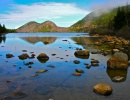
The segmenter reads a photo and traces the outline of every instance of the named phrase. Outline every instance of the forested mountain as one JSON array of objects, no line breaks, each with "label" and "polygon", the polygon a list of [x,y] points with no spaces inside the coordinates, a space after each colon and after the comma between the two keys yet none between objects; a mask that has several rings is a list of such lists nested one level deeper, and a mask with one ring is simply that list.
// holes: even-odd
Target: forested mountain
[{"label": "forested mountain", "polygon": [[96,15],[96,12],[92,12],[84,17],[84,18],[73,25],[71,26],[69,31],[76,32],[89,32],[91,34],[99,34],[104,35],[108,34],[109,35],[113,35],[125,37],[130,37],[129,35],[130,33],[130,6],[128,5],[126,6],[120,7],[113,9],[112,8],[109,12],[105,12],[99,15]]}]

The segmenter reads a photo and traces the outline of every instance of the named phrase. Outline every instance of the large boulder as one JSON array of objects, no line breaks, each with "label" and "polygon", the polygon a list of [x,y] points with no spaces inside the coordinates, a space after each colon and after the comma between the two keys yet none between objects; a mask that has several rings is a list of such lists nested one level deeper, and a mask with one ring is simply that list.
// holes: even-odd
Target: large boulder
[{"label": "large boulder", "polygon": [[110,95],[111,94],[113,90],[112,89],[109,85],[105,84],[98,84],[94,86],[93,91],[99,94],[104,95]]},{"label": "large boulder", "polygon": [[45,53],[42,53],[38,55],[37,58],[41,63],[47,63],[45,62],[49,60],[49,55],[48,57]]},{"label": "large boulder", "polygon": [[90,52],[87,50],[77,50],[79,51],[75,51],[74,55],[78,58],[83,58],[88,59],[89,55]]},{"label": "large boulder", "polygon": [[116,52],[107,62],[107,68],[110,69],[127,69],[128,67],[128,58],[127,54],[120,52]]}]

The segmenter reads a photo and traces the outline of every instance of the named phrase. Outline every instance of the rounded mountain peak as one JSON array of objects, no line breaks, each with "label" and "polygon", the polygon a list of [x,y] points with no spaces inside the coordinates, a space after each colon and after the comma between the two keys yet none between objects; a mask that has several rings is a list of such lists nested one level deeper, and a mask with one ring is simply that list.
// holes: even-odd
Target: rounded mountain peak
[{"label": "rounded mountain peak", "polygon": [[52,26],[56,26],[56,24],[54,22],[50,21],[46,21],[40,24],[47,26],[46,25]]}]

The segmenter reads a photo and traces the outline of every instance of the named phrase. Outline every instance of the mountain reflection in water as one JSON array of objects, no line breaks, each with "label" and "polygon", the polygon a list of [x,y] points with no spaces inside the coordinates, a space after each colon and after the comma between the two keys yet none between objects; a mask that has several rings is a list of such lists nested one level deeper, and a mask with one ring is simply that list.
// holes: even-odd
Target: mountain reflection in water
[{"label": "mountain reflection in water", "polygon": [[[99,37],[90,37],[89,35],[82,33],[24,33],[12,33],[0,37],[0,95],[0,99],[6,97],[10,100],[16,99],[27,100],[47,100],[51,99],[58,100],[112,100],[129,100],[130,97],[129,92],[130,77],[129,68],[127,70],[123,71],[107,70],[107,61],[111,56],[110,54],[106,56],[99,54],[92,54],[91,51],[97,51],[101,49],[99,46],[94,46],[94,42],[101,38]],[[113,89],[112,95],[108,96],[104,96],[98,95],[93,92],[93,86],[99,83],[105,83],[110,85]],[[84,50],[86,49],[90,51],[90,56],[84,59],[76,56],[74,54],[77,48]],[[45,53],[50,58],[46,61],[38,61],[37,56],[41,53]],[[99,66],[91,66],[90,68],[86,68],[86,65],[91,64],[91,59],[95,59],[99,61]],[[112,81],[114,76],[119,76],[124,77],[124,81],[117,83]],[[29,56],[29,58],[21,60],[17,57],[22,54],[26,52]],[[85,71],[79,76],[73,76],[73,73],[75,73],[76,69]],[[6,58],[7,53],[13,54],[15,56],[11,58]],[[76,64],[72,61],[76,61],[75,60],[81,63]],[[31,54],[37,55],[31,58]]]}]

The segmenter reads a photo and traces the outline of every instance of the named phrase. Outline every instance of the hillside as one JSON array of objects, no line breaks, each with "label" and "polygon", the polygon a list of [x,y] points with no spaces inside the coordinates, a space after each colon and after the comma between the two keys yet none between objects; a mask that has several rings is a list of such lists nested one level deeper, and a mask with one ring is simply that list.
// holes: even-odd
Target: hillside
[{"label": "hillside", "polygon": [[87,32],[85,31],[89,30],[89,26],[90,26],[92,21],[96,18],[95,15],[94,11],[93,13],[92,11],[91,13],[87,15],[81,20],[72,25],[69,29],[70,32]]},{"label": "hillside", "polygon": [[50,21],[46,21],[40,24],[36,22],[32,21],[34,22],[30,22],[20,27],[15,31],[20,32],[67,32],[68,30],[68,28],[60,27],[59,27],[54,23]]},{"label": "hillside", "polygon": [[91,36],[92,35],[94,34],[107,35],[113,35],[126,38],[130,38],[130,5],[125,5],[127,6],[124,6],[112,9],[106,12],[102,12],[102,14],[100,11],[94,12],[92,12],[84,17],[84,18],[76,23],[70,27],[69,31],[76,32],[89,32]]},{"label": "hillside", "polygon": [[81,32],[87,32],[92,28],[102,26],[108,26],[111,21],[112,19],[113,21],[113,19],[116,14],[116,10],[115,9],[111,11],[106,13],[105,12],[99,15],[97,15],[97,12],[92,12],[84,17],[84,18],[73,25],[71,26],[69,31],[78,32],[76,31]]}]

